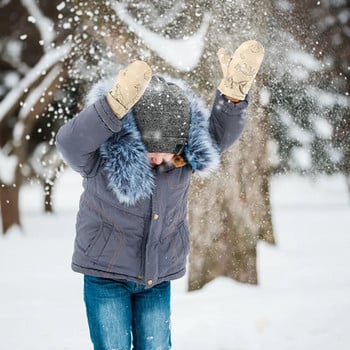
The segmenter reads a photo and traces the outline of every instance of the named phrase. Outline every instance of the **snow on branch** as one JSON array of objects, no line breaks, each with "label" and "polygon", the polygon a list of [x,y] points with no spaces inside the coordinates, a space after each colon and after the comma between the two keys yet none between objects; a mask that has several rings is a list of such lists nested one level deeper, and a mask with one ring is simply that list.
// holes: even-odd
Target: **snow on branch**
[{"label": "snow on branch", "polygon": [[337,104],[343,107],[349,107],[350,105],[350,101],[349,97],[343,95],[338,93],[326,92],[325,90],[315,87],[311,86],[307,86],[306,92],[309,96],[318,101],[319,104],[324,107],[329,107],[333,106]]},{"label": "snow on branch", "polygon": [[2,183],[7,184],[9,185],[14,183],[15,181],[15,173],[17,165],[17,157],[14,155],[8,156],[10,155],[4,155],[1,151],[0,154],[0,178]]},{"label": "snow on branch", "polygon": [[161,29],[166,27],[174,22],[176,18],[180,16],[185,9],[186,5],[185,1],[181,1],[177,1],[172,3],[170,8],[167,8],[166,13],[159,13],[157,7],[159,7],[159,4],[150,2],[145,5],[145,2],[137,3],[133,3],[133,7],[143,10],[146,6],[148,8],[147,14],[150,16],[149,24],[152,28],[157,29]]},{"label": "snow on branch", "polygon": [[314,56],[307,52],[299,50],[293,50],[293,49],[289,51],[289,58],[290,62],[296,65],[301,65],[310,71],[320,71],[322,68],[322,62],[316,59]]},{"label": "snow on branch", "polygon": [[169,64],[175,68],[182,71],[189,71],[196,67],[200,60],[204,46],[204,41],[209,25],[211,15],[209,13],[205,13],[200,27],[194,35],[180,39],[168,39],[146,28],[133,19],[129,14],[125,6],[121,3],[113,2],[111,5],[118,16],[139,38],[143,40],[148,47],[155,52]]},{"label": "snow on branch", "polygon": [[176,19],[186,7],[186,3],[183,1],[178,1],[174,3],[172,8],[167,10],[166,15],[156,17],[152,23],[153,28],[163,28],[174,22]]},{"label": "snow on branch", "polygon": [[44,15],[38,6],[35,0],[21,0],[23,6],[27,8],[29,14],[28,21],[36,25],[40,33],[40,35],[43,41],[43,46],[45,51],[47,50],[54,39],[55,39],[54,24],[51,19],[50,19]]},{"label": "snow on branch", "polygon": [[13,141],[15,145],[19,144],[23,137],[25,119],[29,114],[33,106],[37,103],[44,93],[61,72],[61,65],[56,65],[45,77],[45,79],[34,89],[33,89],[24,102],[22,107],[19,113],[19,117],[20,121],[16,123],[13,132]]},{"label": "snow on branch", "polygon": [[39,75],[44,75],[48,69],[50,69],[54,64],[58,62],[68,54],[71,48],[71,44],[67,44],[60,47],[54,49],[45,53],[43,57],[39,61],[18,84],[14,89],[12,89],[0,103],[0,121],[7,115],[14,105],[18,103],[20,99],[23,95],[37,79]]},{"label": "snow on branch", "polygon": [[43,81],[34,89],[32,90],[24,102],[18,116],[19,116],[19,120],[25,118],[33,106],[39,99],[41,96],[47,89],[52,82],[57,76],[60,73],[61,67],[60,65],[56,65],[45,77]]}]

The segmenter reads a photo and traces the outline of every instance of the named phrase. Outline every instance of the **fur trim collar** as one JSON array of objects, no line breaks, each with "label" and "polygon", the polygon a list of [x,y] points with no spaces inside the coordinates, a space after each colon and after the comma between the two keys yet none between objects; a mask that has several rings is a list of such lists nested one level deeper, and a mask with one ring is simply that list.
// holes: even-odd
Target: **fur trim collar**
[{"label": "fur trim collar", "polygon": [[[107,142],[100,146],[100,154],[104,162],[103,168],[107,175],[109,182],[109,188],[116,196],[121,203],[130,206],[135,205],[137,201],[150,197],[153,191],[154,185],[154,178],[152,170],[148,162],[147,155],[147,150],[141,141],[141,137],[134,120],[132,111],[131,109],[123,119],[121,131],[113,135]],[[220,164],[220,154],[218,148],[211,139],[208,128],[209,113],[200,99],[194,95],[182,81],[171,79],[165,76],[165,80],[173,82],[183,88],[190,102],[191,108],[191,122],[189,133],[188,144],[184,150],[185,157],[192,169],[202,176],[206,176],[218,168]],[[86,105],[91,105],[99,99],[106,95],[114,83],[114,79],[106,79],[98,82],[91,88],[87,96]]]}]

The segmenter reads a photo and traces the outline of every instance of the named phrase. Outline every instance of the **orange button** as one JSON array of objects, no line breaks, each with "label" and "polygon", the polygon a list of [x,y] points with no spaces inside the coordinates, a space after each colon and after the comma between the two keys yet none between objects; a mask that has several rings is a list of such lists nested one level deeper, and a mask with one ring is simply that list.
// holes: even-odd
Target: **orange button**
[{"label": "orange button", "polygon": [[158,214],[154,214],[153,218],[154,220],[158,220],[159,219],[159,215]]},{"label": "orange button", "polygon": [[147,281],[148,286],[151,286],[153,283],[153,279],[152,281],[151,279]]}]

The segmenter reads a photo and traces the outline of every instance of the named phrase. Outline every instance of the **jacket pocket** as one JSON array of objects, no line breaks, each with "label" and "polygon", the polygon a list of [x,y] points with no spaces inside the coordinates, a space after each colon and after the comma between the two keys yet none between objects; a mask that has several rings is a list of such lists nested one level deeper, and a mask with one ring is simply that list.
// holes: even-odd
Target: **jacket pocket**
[{"label": "jacket pocket", "polygon": [[182,270],[186,267],[186,259],[190,249],[189,232],[187,225],[184,223],[177,227],[177,229],[160,240],[159,268],[160,278],[175,274]]},{"label": "jacket pocket", "polygon": [[86,254],[89,258],[100,266],[102,266],[108,269],[108,271],[113,270],[115,266],[117,266],[120,259],[121,253],[125,245],[125,238],[123,233],[115,230],[114,226],[104,223],[103,223],[96,237],[88,249]]},{"label": "jacket pocket", "polygon": [[98,259],[101,255],[103,253],[112,233],[113,228],[110,224],[102,223],[97,233],[94,238],[88,246],[85,253],[89,257],[94,259]]}]

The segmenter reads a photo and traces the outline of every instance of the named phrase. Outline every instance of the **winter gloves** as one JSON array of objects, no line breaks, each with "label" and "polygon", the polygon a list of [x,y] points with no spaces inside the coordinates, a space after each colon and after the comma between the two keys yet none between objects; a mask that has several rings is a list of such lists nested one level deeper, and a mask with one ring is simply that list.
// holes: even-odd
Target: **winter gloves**
[{"label": "winter gloves", "polygon": [[[219,49],[218,56],[224,76],[217,89],[229,98],[235,100],[244,100],[250,88],[259,69],[264,56],[264,48],[260,43],[254,40],[250,40],[241,44],[231,58],[227,50],[223,48]],[[133,107],[143,95],[152,77],[152,71],[147,63],[138,60],[132,63],[124,69],[120,70],[111,91],[107,94],[107,101],[115,115],[121,120],[131,107]]]},{"label": "winter gloves", "polygon": [[264,48],[260,43],[254,40],[250,40],[241,44],[232,56],[232,58],[226,49],[222,48],[218,50],[217,54],[220,62],[224,77],[218,87],[218,90],[228,97],[240,100],[244,100],[250,88],[259,69],[264,56]]},{"label": "winter gloves", "polygon": [[143,94],[152,76],[152,71],[147,63],[138,60],[132,63],[124,69],[120,70],[111,91],[107,95],[107,100],[109,105],[116,116],[121,120],[131,107],[133,107]]}]

